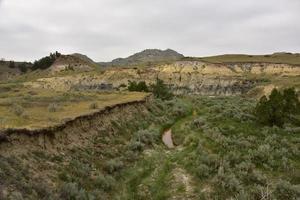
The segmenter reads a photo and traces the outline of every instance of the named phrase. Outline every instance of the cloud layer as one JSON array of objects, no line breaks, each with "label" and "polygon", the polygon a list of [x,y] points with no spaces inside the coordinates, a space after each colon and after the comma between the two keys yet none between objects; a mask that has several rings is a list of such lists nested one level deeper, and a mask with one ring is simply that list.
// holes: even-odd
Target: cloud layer
[{"label": "cloud layer", "polygon": [[91,0],[87,1],[79,0],[0,0],[0,57],[19,60],[33,60],[56,50],[65,53],[79,52],[88,55],[96,61],[107,61],[117,57],[124,57],[146,48],[158,48],[162,49],[171,48],[189,56],[199,56],[230,53],[243,53],[258,54],[282,51],[300,52],[300,28],[299,24],[300,14],[300,0],[245,0],[241,1],[233,0],[154,0],[150,1],[146,0]]}]

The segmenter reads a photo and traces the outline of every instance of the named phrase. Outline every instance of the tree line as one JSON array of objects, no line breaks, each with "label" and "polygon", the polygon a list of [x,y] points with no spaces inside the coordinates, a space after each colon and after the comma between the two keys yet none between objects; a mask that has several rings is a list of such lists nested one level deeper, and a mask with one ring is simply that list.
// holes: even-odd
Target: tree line
[{"label": "tree line", "polygon": [[[8,66],[10,68],[17,68],[23,73],[27,72],[29,70],[36,70],[40,69],[43,70],[48,68],[54,63],[57,58],[61,56],[61,53],[57,52],[52,53],[51,52],[49,56],[46,56],[38,60],[34,61],[34,63],[27,62],[17,63],[13,61],[9,61]],[[3,59],[1,59],[0,63],[4,64],[7,62]]]}]

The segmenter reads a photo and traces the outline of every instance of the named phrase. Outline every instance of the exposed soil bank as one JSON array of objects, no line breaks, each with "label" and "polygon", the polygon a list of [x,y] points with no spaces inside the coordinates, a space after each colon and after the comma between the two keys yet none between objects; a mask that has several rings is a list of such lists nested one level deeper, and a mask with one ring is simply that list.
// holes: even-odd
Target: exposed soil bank
[{"label": "exposed soil bank", "polygon": [[100,132],[107,133],[104,130],[110,129],[113,134],[114,128],[113,123],[118,121],[121,119],[129,120],[133,119],[136,115],[146,113],[147,109],[145,105],[147,101],[151,101],[151,97],[149,96],[142,100],[119,104],[107,107],[90,115],[81,116],[55,127],[51,127],[37,130],[17,129],[10,129],[0,132],[0,153],[11,154],[26,153],[27,150],[36,150],[47,149],[47,151],[61,151],[69,148],[73,146],[80,146],[92,141],[90,141],[92,136]]}]

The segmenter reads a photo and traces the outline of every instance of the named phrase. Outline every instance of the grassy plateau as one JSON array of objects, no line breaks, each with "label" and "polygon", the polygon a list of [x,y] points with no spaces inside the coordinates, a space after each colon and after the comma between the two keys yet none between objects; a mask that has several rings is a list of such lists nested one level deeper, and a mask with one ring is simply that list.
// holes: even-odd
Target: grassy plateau
[{"label": "grassy plateau", "polygon": [[21,84],[16,84],[12,83],[10,84],[0,84],[0,129],[13,128],[18,129],[22,128],[31,129],[35,129],[46,128],[50,126],[58,125],[67,120],[73,119],[79,116],[91,114],[105,108],[105,107],[142,99],[148,94],[142,93],[114,92],[85,92],[67,91],[63,92],[41,89],[35,89],[23,87]]},{"label": "grassy plateau", "polygon": [[214,56],[207,57],[191,58],[184,58],[184,60],[197,60],[212,63],[275,63],[282,64],[280,63],[295,65],[300,65],[300,54],[284,53],[273,53],[275,54],[267,55],[255,55],[235,54],[230,54]]}]

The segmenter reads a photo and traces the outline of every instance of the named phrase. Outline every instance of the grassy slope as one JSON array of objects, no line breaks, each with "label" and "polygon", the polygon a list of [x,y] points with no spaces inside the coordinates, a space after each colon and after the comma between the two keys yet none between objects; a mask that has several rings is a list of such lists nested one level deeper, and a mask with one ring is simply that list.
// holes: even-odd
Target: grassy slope
[{"label": "grassy slope", "polygon": [[[149,152],[132,168],[128,169],[125,173],[124,183],[125,189],[123,199],[146,199],[152,197],[156,199],[167,199],[171,197],[177,197],[177,199],[223,199],[227,198],[254,199],[261,198],[269,190],[274,194],[269,198],[288,199],[293,199],[297,193],[294,185],[300,184],[300,167],[298,139],[300,135],[291,135],[292,133],[283,129],[263,127],[254,121],[250,113],[254,105],[254,101],[236,98],[192,98],[194,112],[176,121],[172,127],[174,140],[179,146],[174,150],[167,150],[160,146]],[[176,182],[178,171],[184,172],[182,181]]]},{"label": "grassy slope", "polygon": [[196,60],[213,63],[245,63],[249,62],[262,63],[280,63],[296,65],[300,65],[300,54],[279,53],[274,53],[276,54],[268,55],[251,55],[235,54],[231,54],[215,56],[208,57],[190,58],[184,58],[184,60]]}]

